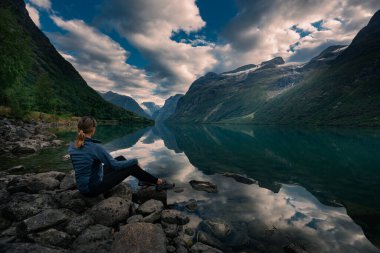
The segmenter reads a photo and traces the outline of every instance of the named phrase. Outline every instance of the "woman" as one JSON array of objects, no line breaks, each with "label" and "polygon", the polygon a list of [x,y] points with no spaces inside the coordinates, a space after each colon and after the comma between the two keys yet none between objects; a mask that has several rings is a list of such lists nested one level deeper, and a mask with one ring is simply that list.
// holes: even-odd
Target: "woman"
[{"label": "woman", "polygon": [[69,148],[69,153],[75,172],[77,186],[79,191],[85,195],[90,196],[95,196],[109,190],[120,183],[126,178],[131,175],[135,177],[146,184],[156,185],[157,190],[161,190],[170,189],[174,187],[174,184],[168,184],[165,180],[157,178],[140,168],[137,159],[132,159],[126,160],[122,155],[114,159],[100,144],[100,141],[91,138],[95,133],[97,124],[95,118],[84,116],[78,122],[78,135],[75,144],[71,144]]}]

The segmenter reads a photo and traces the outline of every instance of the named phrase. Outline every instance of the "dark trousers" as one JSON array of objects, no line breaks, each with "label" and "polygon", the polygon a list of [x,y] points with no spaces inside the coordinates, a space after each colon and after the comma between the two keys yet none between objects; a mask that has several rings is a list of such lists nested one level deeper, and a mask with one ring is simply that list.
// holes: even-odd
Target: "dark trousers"
[{"label": "dark trousers", "polygon": [[[103,181],[98,185],[89,190],[91,192],[85,195],[95,196],[100,194],[106,192],[123,181],[126,178],[131,175],[135,177],[140,181],[150,182],[148,183],[156,184],[158,178],[145,171],[140,167],[138,165],[134,165],[121,170],[114,170],[106,166],[103,167]],[[126,160],[124,156],[119,156],[114,159],[119,161]]]}]

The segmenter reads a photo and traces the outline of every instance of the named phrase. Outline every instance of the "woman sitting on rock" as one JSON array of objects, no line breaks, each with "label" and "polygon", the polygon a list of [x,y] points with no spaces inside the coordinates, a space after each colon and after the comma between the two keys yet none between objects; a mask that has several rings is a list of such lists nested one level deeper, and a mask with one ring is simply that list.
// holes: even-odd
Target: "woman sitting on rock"
[{"label": "woman sitting on rock", "polygon": [[103,148],[99,141],[92,138],[96,130],[96,121],[94,118],[85,116],[78,121],[78,135],[75,144],[74,143],[70,145],[69,150],[70,157],[74,168],[77,186],[79,191],[85,195],[90,196],[95,196],[109,190],[120,183],[126,178],[131,175],[137,178],[141,183],[146,184],[156,185],[157,190],[162,190],[174,188],[174,184],[168,184],[165,180],[157,178],[142,169],[139,165],[137,159],[131,159],[127,160],[122,156],[114,158]]}]

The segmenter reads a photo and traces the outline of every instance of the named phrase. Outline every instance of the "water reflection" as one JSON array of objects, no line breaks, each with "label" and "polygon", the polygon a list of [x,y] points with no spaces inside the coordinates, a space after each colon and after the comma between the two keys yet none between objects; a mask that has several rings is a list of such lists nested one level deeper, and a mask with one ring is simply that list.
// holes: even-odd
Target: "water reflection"
[{"label": "water reflection", "polygon": [[[138,134],[142,137],[133,145],[126,145],[128,136],[107,143],[107,148],[116,154],[128,157],[138,157],[140,162],[148,171],[175,181],[177,185],[184,188],[184,192],[180,193],[169,192],[168,203],[178,203],[179,209],[184,201],[195,198],[198,202],[197,215],[202,218],[219,217],[228,221],[232,224],[237,234],[246,236],[256,242],[253,250],[265,252],[283,252],[282,246],[292,242],[302,245],[310,252],[380,252],[367,238],[379,246],[379,221],[380,205],[378,201],[380,177],[378,165],[380,161],[380,137],[376,131],[340,130],[318,130],[240,127],[234,126],[175,126],[167,127],[163,125],[145,129]],[[215,194],[194,191],[188,183],[191,179],[211,181],[218,185],[219,193]],[[243,174],[258,180],[258,184],[246,185],[218,173],[227,171]]]}]

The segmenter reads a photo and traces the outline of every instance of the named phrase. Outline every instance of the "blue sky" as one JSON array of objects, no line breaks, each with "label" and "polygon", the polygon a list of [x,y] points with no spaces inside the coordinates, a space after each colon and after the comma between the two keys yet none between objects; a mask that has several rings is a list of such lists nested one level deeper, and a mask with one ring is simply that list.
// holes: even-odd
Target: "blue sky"
[{"label": "blue sky", "polygon": [[287,62],[304,62],[315,56],[330,45],[348,45],[357,32],[368,23],[369,19],[380,7],[380,0],[323,0],[319,1],[303,0],[180,0],[75,0],[26,0],[28,11],[33,20],[48,37],[57,49],[80,73],[90,86],[99,91],[112,91],[131,96],[139,102],[151,101],[162,105],[165,99],[174,94],[186,92],[193,81],[208,72],[220,72],[227,71],[246,64],[255,64],[279,56],[283,57]]}]

